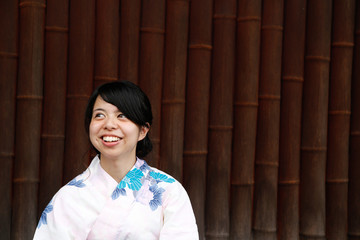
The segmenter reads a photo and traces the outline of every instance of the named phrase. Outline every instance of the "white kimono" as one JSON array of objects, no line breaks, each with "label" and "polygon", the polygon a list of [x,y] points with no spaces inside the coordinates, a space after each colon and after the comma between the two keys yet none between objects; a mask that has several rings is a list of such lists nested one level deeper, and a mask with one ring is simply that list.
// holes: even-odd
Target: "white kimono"
[{"label": "white kimono", "polygon": [[173,178],[160,170],[150,167],[145,161],[138,159],[133,167],[119,184],[101,167],[99,158],[95,157],[86,171],[61,188],[55,195],[42,214],[34,236],[34,240],[126,240],[153,240],[157,239],[164,240],[195,240],[199,238],[195,218],[189,198],[183,186]]}]

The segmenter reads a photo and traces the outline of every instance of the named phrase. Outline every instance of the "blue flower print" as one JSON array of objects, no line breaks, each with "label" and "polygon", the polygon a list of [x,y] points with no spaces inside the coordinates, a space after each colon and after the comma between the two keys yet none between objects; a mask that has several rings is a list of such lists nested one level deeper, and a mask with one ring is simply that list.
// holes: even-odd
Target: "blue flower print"
[{"label": "blue flower print", "polygon": [[37,228],[40,228],[42,224],[43,225],[47,225],[47,214],[51,212],[53,209],[53,205],[50,203],[49,203],[41,215],[39,222],[37,226]]},{"label": "blue flower print", "polygon": [[153,198],[149,203],[149,205],[152,211],[155,211],[158,207],[162,205],[162,195],[164,191],[165,193],[165,189],[161,188],[158,187],[158,185],[154,185],[149,188],[149,189],[154,195],[153,194]]},{"label": "blue flower print", "polygon": [[149,166],[145,161],[140,167],[139,169],[143,172],[147,171],[145,170],[150,170],[150,167]]},{"label": "blue flower print", "polygon": [[120,188],[116,187],[116,188],[113,192],[111,197],[112,197],[113,200],[117,199],[120,195],[125,196],[126,196],[126,190],[124,188]]},{"label": "blue flower print", "polygon": [[76,178],[72,180],[66,185],[72,186],[79,187],[77,188],[82,188],[86,186],[83,182],[85,180],[80,180],[76,181]]},{"label": "blue flower print", "polygon": [[171,178],[164,174],[157,172],[153,172],[153,171],[149,173],[152,178],[158,181],[162,181],[164,182],[171,183],[175,182],[175,179]]},{"label": "blue flower print", "polygon": [[120,188],[125,188],[125,186],[128,186],[129,189],[136,191],[138,191],[141,187],[142,186],[141,179],[144,175],[142,171],[136,168],[135,168],[129,172],[128,173],[122,180],[117,187],[117,188],[122,189]]}]

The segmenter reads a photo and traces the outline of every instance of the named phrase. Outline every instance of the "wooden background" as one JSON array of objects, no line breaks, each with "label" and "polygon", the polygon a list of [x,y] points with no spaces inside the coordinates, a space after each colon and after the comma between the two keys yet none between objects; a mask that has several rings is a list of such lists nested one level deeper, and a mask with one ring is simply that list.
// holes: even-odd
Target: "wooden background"
[{"label": "wooden background", "polygon": [[87,99],[95,87],[104,82],[126,79],[139,84],[151,99],[155,120],[150,133],[155,149],[147,159],[151,165],[166,171],[182,182],[189,194],[196,214],[201,238],[210,240],[241,239],[269,240],[360,239],[360,3],[353,0],[98,0],[0,0],[0,104],[1,108],[0,169],[0,238],[18,240],[32,238],[40,214],[55,192],[64,184],[84,169],[89,160],[89,143],[82,124]]}]

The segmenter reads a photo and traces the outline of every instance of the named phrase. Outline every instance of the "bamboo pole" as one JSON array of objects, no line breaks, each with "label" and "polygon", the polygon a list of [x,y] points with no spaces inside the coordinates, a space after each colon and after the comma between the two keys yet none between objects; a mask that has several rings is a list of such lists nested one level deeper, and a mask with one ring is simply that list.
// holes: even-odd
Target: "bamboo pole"
[{"label": "bamboo pole", "polygon": [[229,210],[231,154],[233,119],[233,91],[235,71],[235,54],[236,22],[236,0],[214,0],[213,31],[213,39],[212,76],[210,88],[210,112],[209,117],[208,154],[207,177],[206,206],[206,239],[210,240],[215,239],[229,239]]},{"label": "bamboo pole", "polygon": [[168,0],[166,4],[166,35],[165,44],[164,75],[162,95],[161,120],[162,124],[160,151],[160,167],[177,179],[182,181],[183,148],[184,132],[186,76],[187,50],[188,36],[189,0]]},{"label": "bamboo pole", "polygon": [[89,149],[88,138],[85,132],[83,121],[86,105],[93,86],[94,58],[95,14],[95,0],[79,0],[77,1],[70,1],[69,44],[68,76],[67,89],[66,118],[66,129],[65,134],[66,138],[65,145],[64,174],[64,179],[64,184],[77,175],[84,167],[88,160],[88,153]]},{"label": "bamboo pole", "polygon": [[43,74],[44,35],[45,5],[45,1],[40,0],[36,1],[19,1],[19,57],[18,74],[16,116],[15,155],[13,178],[13,199],[11,239],[31,239],[37,222],[37,200],[39,176],[40,143],[41,135],[41,114],[43,90],[43,84],[42,80]]},{"label": "bamboo pole", "polygon": [[279,149],[280,100],[281,86],[281,65],[282,47],[283,25],[283,0],[276,1],[263,1],[263,7],[261,33],[261,55],[260,70],[259,93],[259,103],[256,146],[255,167],[254,207],[254,240],[267,239],[276,239],[277,217],[277,195],[278,173]]},{"label": "bamboo pole", "polygon": [[329,92],[329,104],[327,152],[326,191],[326,236],[328,240],[343,239],[347,239],[347,228],[348,184],[349,140],[350,122],[351,100],[351,88],[352,60],[354,40],[355,0],[345,0],[347,1],[333,0],[333,5],[331,65]]},{"label": "bamboo pole", "polygon": [[328,103],[329,73],[331,30],[332,1],[316,0],[318,1],[308,1],[307,14],[306,50],[305,57],[305,75],[303,89],[302,135],[301,144],[300,203],[300,231],[301,239],[325,239],[325,184],[326,162]]},{"label": "bamboo pole", "polygon": [[234,127],[231,178],[231,206],[230,239],[251,239],[253,191],[254,181],[254,174],[257,118],[258,102],[258,91],[260,59],[260,34],[261,12],[261,0],[255,1],[238,0],[237,35],[237,52],[235,89],[234,104]]},{"label": "bamboo pole", "polygon": [[0,118],[0,128],[2,132],[2,137],[0,140],[0,160],[2,164],[0,171],[0,191],[2,195],[0,199],[0,236],[5,239],[10,239],[11,227],[12,173],[14,158],[15,124],[16,87],[17,68],[18,58],[17,40],[18,22],[18,0],[14,1],[0,1],[0,22],[4,23],[0,29],[0,78],[1,76],[0,87],[1,91],[0,98],[0,104],[3,108],[6,114],[2,114]]},{"label": "bamboo pole", "polygon": [[119,34],[119,1],[115,0],[96,0],[96,20],[95,27],[96,31],[95,40],[95,65],[94,88],[104,83],[111,81],[116,81],[118,78],[118,70]]},{"label": "bamboo pole", "polygon": [[306,0],[298,0],[296,1],[285,1],[284,22],[283,54],[282,61],[282,82],[281,91],[280,138],[279,143],[280,147],[279,158],[279,164],[278,207],[277,211],[278,217],[278,235],[279,239],[299,239],[299,193],[300,171],[301,122],[302,93],[304,77],[305,28],[306,12]]},{"label": "bamboo pole", "polygon": [[205,239],[205,207],[206,185],[206,166],[207,150],[208,128],[209,99],[210,91],[211,56],[212,44],[212,0],[204,0],[200,1],[190,1],[190,8],[189,41],[188,47],[189,49],[188,56],[187,70],[186,96],[184,144],[183,169],[183,182],[191,200],[197,222],[200,239]]},{"label": "bamboo pole", "polygon": [[140,30],[141,4],[141,0],[122,0],[121,3],[120,37],[119,74],[119,79],[126,79],[135,83],[138,83],[139,53]]},{"label": "bamboo pole", "polygon": [[356,240],[360,239],[360,176],[359,172],[360,166],[360,110],[359,105],[360,107],[360,5],[356,3],[356,16],[355,41],[354,53],[353,57],[354,59],[353,63],[351,95],[351,123],[350,128],[349,151],[349,177],[348,200],[348,240]]},{"label": "bamboo pole", "polygon": [[45,55],[44,78],[44,99],[43,104],[41,154],[40,170],[39,201],[38,214],[40,215],[56,191],[62,186],[62,182],[64,151],[65,132],[66,92],[67,66],[68,34],[68,0],[60,1],[48,1],[46,12],[45,41]]},{"label": "bamboo pole", "polygon": [[165,0],[143,0],[142,4],[140,45],[139,82],[140,86],[148,96],[152,105],[152,108],[154,120],[150,133],[149,133],[153,143],[153,150],[147,158],[150,165],[151,165],[157,168],[160,156],[160,130],[161,108],[162,83],[163,75],[163,64],[164,44],[165,22]]}]

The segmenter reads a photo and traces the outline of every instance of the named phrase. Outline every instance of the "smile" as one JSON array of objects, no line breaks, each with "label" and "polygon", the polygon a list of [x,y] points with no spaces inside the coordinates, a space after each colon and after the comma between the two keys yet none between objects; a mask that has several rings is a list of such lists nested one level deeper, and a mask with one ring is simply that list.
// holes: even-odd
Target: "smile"
[{"label": "smile", "polygon": [[108,142],[116,142],[120,140],[120,138],[119,137],[111,136],[105,136],[101,139],[103,139],[103,141]]}]

